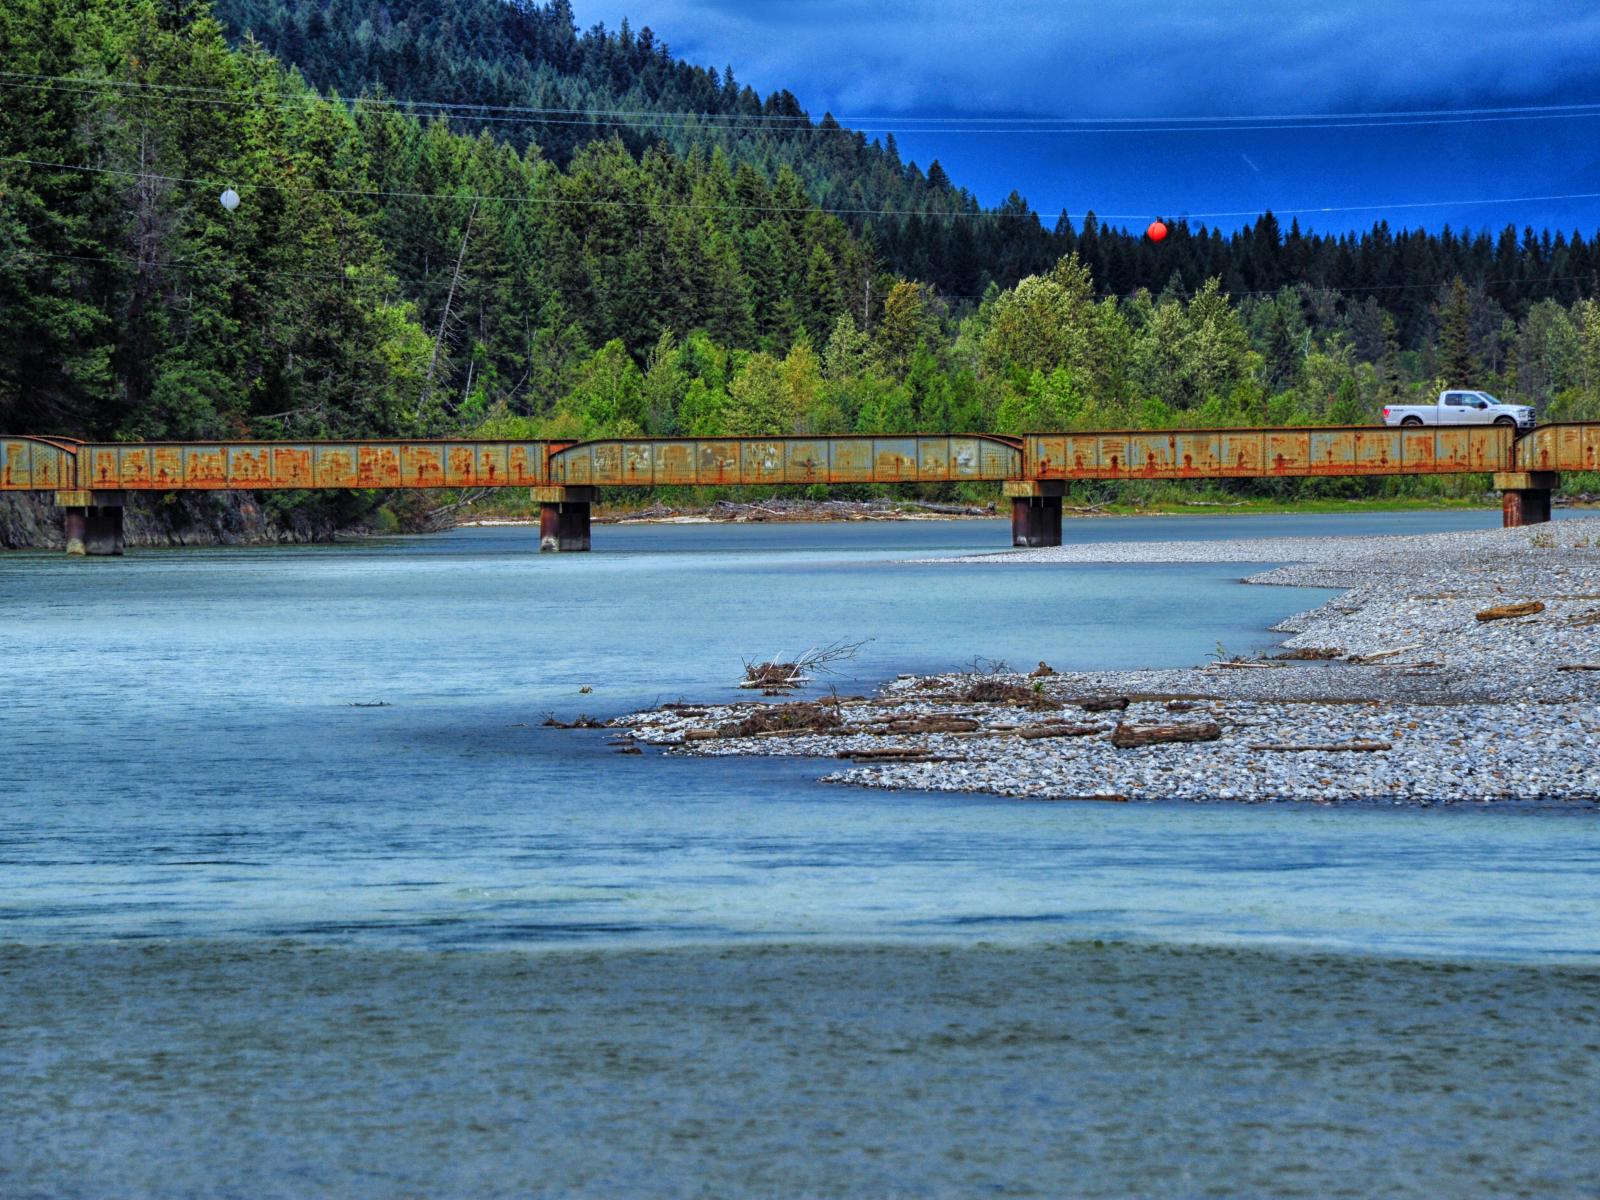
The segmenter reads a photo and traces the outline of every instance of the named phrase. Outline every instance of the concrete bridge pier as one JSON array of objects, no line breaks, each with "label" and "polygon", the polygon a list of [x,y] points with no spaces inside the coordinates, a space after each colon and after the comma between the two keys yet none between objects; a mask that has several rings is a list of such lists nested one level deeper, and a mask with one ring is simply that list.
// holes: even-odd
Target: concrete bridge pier
[{"label": "concrete bridge pier", "polygon": [[1560,477],[1557,472],[1498,472],[1493,475],[1493,486],[1503,494],[1503,528],[1510,528],[1547,522],[1552,519],[1552,493],[1559,487]]},{"label": "concrete bridge pier", "polygon": [[56,492],[56,505],[62,509],[67,554],[91,556],[122,556],[124,552],[124,491],[96,491]]},{"label": "concrete bridge pier", "polygon": [[1066,490],[1064,481],[1010,481],[1003,484],[1003,494],[1012,501],[1012,531],[1014,547],[1048,547],[1062,545],[1063,498]]},{"label": "concrete bridge pier", "polygon": [[591,506],[595,498],[596,489],[592,487],[547,486],[531,488],[533,499],[540,503],[540,552],[590,551],[591,546]]}]

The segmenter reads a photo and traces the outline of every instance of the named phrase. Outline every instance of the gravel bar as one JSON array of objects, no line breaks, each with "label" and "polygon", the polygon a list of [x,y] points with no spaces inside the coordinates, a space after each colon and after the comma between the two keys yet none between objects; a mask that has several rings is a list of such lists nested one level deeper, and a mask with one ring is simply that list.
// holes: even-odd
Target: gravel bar
[{"label": "gravel bar", "polygon": [[[1274,626],[1287,637],[1274,658],[1184,669],[977,675],[962,673],[897,679],[873,697],[823,704],[824,715],[796,708],[801,728],[726,737],[758,704],[675,706],[625,716],[611,723],[640,741],[691,755],[808,755],[840,760],[866,751],[867,758],[825,776],[828,781],[878,788],[981,792],[1033,800],[1435,803],[1513,801],[1600,805],[1600,519],[1572,519],[1530,528],[1393,537],[1297,538],[1072,545],[939,560],[958,570],[998,566],[1169,562],[1278,564],[1245,583],[1343,589],[1333,600]],[[1215,739],[1118,748],[1113,729],[1216,724]],[[1479,620],[1488,609],[1535,601],[1544,607],[1526,616]]]}]

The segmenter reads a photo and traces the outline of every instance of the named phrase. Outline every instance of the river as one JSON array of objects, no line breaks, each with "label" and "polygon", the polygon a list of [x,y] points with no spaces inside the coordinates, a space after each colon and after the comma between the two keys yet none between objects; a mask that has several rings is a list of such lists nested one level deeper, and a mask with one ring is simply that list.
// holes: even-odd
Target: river
[{"label": "river", "polygon": [[[1248,568],[1183,566],[963,569],[901,561],[1004,547],[1000,521],[597,527],[592,555],[538,556],[535,530],[506,526],[332,547],[134,552],[122,561],[0,556],[0,1015],[0,1091],[14,1152],[0,1155],[0,1195],[671,1195],[1584,1194],[1600,1149],[1591,1099],[1600,1089],[1600,840],[1591,813],[1039,804],[823,787],[819,763],[617,755],[605,732],[544,729],[546,714],[609,716],[661,700],[728,696],[746,658],[870,638],[836,683],[857,692],[895,674],[993,660],[1081,669],[1182,665],[1274,644],[1268,626],[1330,593],[1239,585]],[[1068,523],[1072,540],[1400,532],[1495,525],[1496,512],[1084,520]]]}]

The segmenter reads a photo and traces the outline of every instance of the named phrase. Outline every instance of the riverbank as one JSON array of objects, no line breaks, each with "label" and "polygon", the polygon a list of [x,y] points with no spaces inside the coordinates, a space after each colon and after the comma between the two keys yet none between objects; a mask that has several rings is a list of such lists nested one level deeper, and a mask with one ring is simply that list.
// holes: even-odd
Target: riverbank
[{"label": "riverbank", "polygon": [[[1093,563],[1286,563],[1249,576],[1245,583],[1342,589],[1337,598],[1276,625],[1287,637],[1277,658],[1231,663],[1223,647],[1214,663],[1183,669],[1051,673],[1002,670],[897,679],[875,696],[774,708],[757,704],[670,706],[613,721],[637,741],[689,755],[806,755],[847,761],[825,780],[874,788],[983,792],[1028,799],[1452,803],[1506,801],[1600,803],[1600,520],[1579,519],[1533,528],[1397,537],[1304,538],[1082,545],[943,560],[950,570],[1048,570]],[[1540,605],[1526,615],[1478,619],[1513,602]],[[1129,745],[1154,736],[1197,739]]]},{"label": "riverbank", "polygon": [[[399,533],[435,533],[452,528],[538,526],[540,517],[523,502],[513,506],[498,496],[480,503],[431,507],[416,502],[426,492],[401,493],[406,502],[346,509],[337,499],[279,507],[267,499],[272,493],[223,491],[131,496],[127,507],[125,536],[128,547],[201,547],[323,543]],[[771,497],[752,501],[719,500],[708,504],[652,504],[641,507],[596,505],[592,523],[603,525],[658,524],[733,524],[992,520],[1005,514],[993,503],[939,502],[901,499],[817,500]],[[1492,497],[1429,497],[1350,500],[1321,499],[1284,502],[1259,499],[1190,499],[1153,502],[1067,504],[1066,517],[1325,515],[1371,512],[1417,512],[1495,507]],[[49,493],[0,494],[0,550],[59,549],[65,544],[61,518]],[[1583,494],[1570,503],[1585,504],[1593,498]]]},{"label": "riverbank", "polygon": [[[994,503],[953,503],[881,498],[866,500],[810,500],[779,497],[747,502],[721,500],[708,504],[652,504],[642,507],[595,505],[592,521],[596,524],[672,524],[993,519],[1007,514]],[[1067,503],[1064,508],[1065,517],[1099,517],[1344,514],[1498,508],[1498,497],[1488,494],[1476,497],[1450,497],[1302,500],[1289,502],[1260,499],[1194,499],[1147,502]],[[478,516],[470,508],[453,517],[452,528],[538,525],[537,512],[499,511],[485,504],[490,511]],[[1587,504],[1591,498],[1584,495],[1566,504]]]}]

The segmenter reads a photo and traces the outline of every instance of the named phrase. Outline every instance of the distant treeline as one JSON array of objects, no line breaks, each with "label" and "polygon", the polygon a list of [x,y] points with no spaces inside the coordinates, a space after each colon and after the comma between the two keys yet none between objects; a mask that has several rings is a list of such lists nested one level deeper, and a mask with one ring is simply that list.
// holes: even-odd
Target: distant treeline
[{"label": "distant treeline", "polygon": [[[987,216],[931,166],[925,175],[853,133],[818,134],[788,96],[767,99],[675,60],[646,33],[576,33],[566,6],[516,8],[493,3],[228,8],[230,18],[349,94],[320,93],[249,37],[233,48],[206,4],[179,0],[13,0],[0,11],[0,430],[119,437],[438,435],[467,430],[520,436],[978,430],[1374,421],[1383,402],[1449,385],[1479,386],[1536,404],[1545,417],[1600,415],[1600,319],[1590,242],[1547,234],[1463,239],[1443,232],[1311,239],[1267,216],[1231,237],[1178,225],[1160,246],[1085,222],[1046,231],[1021,203]],[[639,126],[492,123],[409,111],[395,96],[402,82],[430,99],[628,113],[647,107],[759,118],[745,125]],[[926,209],[930,215],[878,220],[828,213],[828,208]]]}]

